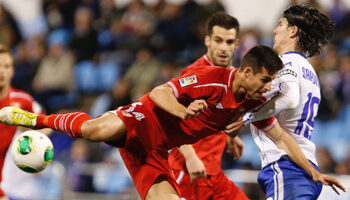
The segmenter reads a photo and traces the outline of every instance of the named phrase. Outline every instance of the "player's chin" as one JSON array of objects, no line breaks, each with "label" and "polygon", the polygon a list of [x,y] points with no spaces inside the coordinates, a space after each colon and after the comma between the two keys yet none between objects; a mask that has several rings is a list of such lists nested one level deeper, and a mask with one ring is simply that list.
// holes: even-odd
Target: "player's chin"
[{"label": "player's chin", "polygon": [[255,92],[253,96],[252,95],[252,99],[257,100],[261,98],[262,97],[262,93],[258,92]]}]

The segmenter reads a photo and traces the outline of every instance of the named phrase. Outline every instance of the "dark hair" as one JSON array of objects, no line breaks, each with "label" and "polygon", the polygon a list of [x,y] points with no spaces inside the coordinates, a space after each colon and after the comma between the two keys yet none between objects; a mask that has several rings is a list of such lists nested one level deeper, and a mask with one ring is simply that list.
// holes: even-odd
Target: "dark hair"
[{"label": "dark hair", "polygon": [[7,53],[11,55],[11,51],[5,46],[6,45],[0,44],[0,54],[5,53]]},{"label": "dark hair", "polygon": [[213,27],[217,25],[226,29],[232,29],[232,28],[236,29],[236,35],[238,35],[239,29],[239,23],[237,19],[226,13],[222,11],[217,11],[219,12],[216,12],[210,16],[207,22],[207,33],[209,36],[211,35],[213,31]]},{"label": "dark hair", "polygon": [[298,32],[297,34],[298,38],[298,46],[309,58],[320,53],[322,47],[328,43],[328,40],[333,36],[334,28],[335,24],[325,15],[321,13],[316,9],[311,7],[307,7],[302,5],[293,5],[283,12],[283,18],[286,18],[290,26],[298,26]]},{"label": "dark hair", "polygon": [[11,59],[12,59],[12,63],[14,63],[14,59],[11,52],[9,48],[2,44],[0,44],[0,54],[6,54],[10,55]]},{"label": "dark hair", "polygon": [[242,59],[240,67],[241,72],[244,68],[249,66],[253,69],[253,73],[255,74],[261,72],[264,67],[270,75],[274,74],[283,68],[283,64],[281,60],[275,51],[270,47],[263,45],[257,45],[249,50],[244,56]]}]

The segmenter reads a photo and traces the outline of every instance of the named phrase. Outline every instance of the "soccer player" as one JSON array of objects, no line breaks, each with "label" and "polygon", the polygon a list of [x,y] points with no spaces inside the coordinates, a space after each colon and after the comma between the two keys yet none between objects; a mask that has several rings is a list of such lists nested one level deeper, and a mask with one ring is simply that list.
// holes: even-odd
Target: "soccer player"
[{"label": "soccer player", "polygon": [[[241,200],[248,199],[244,193],[229,179],[225,175],[221,167],[221,159],[227,142],[229,143],[234,140],[233,144],[236,144],[235,151],[232,152],[237,160],[242,154],[244,144],[237,136],[233,138],[230,137],[222,131],[207,137],[199,141],[192,145],[183,145],[178,148],[174,148],[169,155],[169,163],[173,171],[181,192],[181,197],[187,200],[195,200],[199,199],[203,200],[216,199],[220,199]],[[221,11],[213,14],[207,21],[207,34],[205,38],[205,44],[207,48],[207,53],[191,65],[184,70],[184,73],[193,68],[205,66],[219,66],[229,68],[233,68],[232,63],[233,54],[238,46],[238,41],[239,23],[235,18]]]},{"label": "soccer player", "polygon": [[[0,44],[0,107],[13,106],[18,107],[31,112],[37,113],[41,113],[41,108],[39,104],[27,93],[23,91],[11,87],[11,80],[14,74],[14,60],[12,56],[10,51],[4,46]],[[12,140],[18,128],[15,126],[7,126],[3,124],[0,124],[0,172],[2,172],[5,160],[6,154],[8,150]],[[0,187],[0,200],[8,200],[8,198]],[[2,173],[0,173],[0,183],[2,180]],[[46,129],[47,133],[49,132],[49,129]]]},{"label": "soccer player", "polygon": [[[319,53],[321,49],[332,36],[334,25],[329,18],[315,9],[304,6],[296,5],[290,7],[284,11],[278,25],[274,31],[274,48],[280,56],[284,64],[284,68],[280,70],[276,78],[272,83],[272,90],[266,96],[277,94],[273,99],[257,111],[245,116],[245,122],[260,120],[272,116],[276,116],[281,125],[296,142],[306,157],[300,164],[312,165],[318,169],[315,154],[315,145],[310,140],[320,101],[320,85],[316,74],[311,64],[307,61],[307,57],[311,57]],[[259,174],[258,179],[259,185],[266,194],[266,199],[317,199],[322,189],[322,184],[315,181],[313,172],[306,171],[296,164],[293,157],[287,156],[288,150],[282,150],[279,143],[277,143],[261,130],[251,125],[251,129],[253,137],[258,148],[262,163],[262,170]],[[332,188],[338,193],[333,185],[331,183]]]},{"label": "soccer player", "polygon": [[7,107],[0,110],[0,122],[10,125],[18,125],[33,128],[41,128],[48,127],[62,132],[72,137],[78,137],[97,142],[105,142],[116,147],[120,147],[120,153],[131,175],[135,185],[142,199],[179,199],[179,190],[168,162],[168,150],[181,145],[193,143],[207,136],[215,134],[224,129],[227,123],[236,115],[243,111],[245,102],[259,99],[263,93],[270,89],[271,81],[283,65],[276,53],[269,47],[261,45],[253,48],[242,58],[240,69],[227,69],[222,67],[206,66],[201,66],[193,70],[188,70],[185,74],[157,87],[136,102],[107,113],[96,119],[91,119],[87,114],[80,112],[47,116],[36,114],[12,107]]}]

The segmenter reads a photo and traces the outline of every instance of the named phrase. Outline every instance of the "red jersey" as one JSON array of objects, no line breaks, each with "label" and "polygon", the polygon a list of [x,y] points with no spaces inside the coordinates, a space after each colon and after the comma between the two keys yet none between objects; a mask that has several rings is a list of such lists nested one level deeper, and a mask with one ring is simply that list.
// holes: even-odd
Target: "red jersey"
[{"label": "red jersey", "polygon": [[168,162],[168,150],[181,145],[194,143],[205,137],[218,133],[223,130],[232,117],[245,109],[244,103],[247,99],[247,95],[239,102],[236,101],[232,90],[232,85],[236,70],[212,66],[200,66],[193,68],[189,68],[182,76],[172,79],[167,83],[173,90],[174,94],[179,102],[187,107],[190,103],[197,99],[202,99],[206,101],[208,108],[204,112],[193,118],[185,120],[177,117],[160,108],[150,99],[148,94],[142,97],[138,102],[119,108],[113,112],[121,118],[125,124],[127,132],[124,146],[120,150],[124,162],[128,169],[136,187],[142,199],[145,199],[148,190],[156,180],[161,176],[167,179],[172,186],[179,192],[172,172]]},{"label": "red jersey", "polygon": [[196,99],[202,99],[206,101],[208,105],[208,109],[196,117],[191,119],[184,120],[170,114],[159,107],[150,99],[148,94],[139,100],[150,113],[154,113],[155,117],[154,123],[161,128],[161,132],[167,136],[167,147],[168,149],[185,144],[191,144],[205,137],[219,132],[224,129],[229,120],[239,111],[241,105],[246,101],[246,96],[241,102],[236,102],[232,89],[232,84],[236,70],[231,70],[220,67],[206,66],[202,66],[194,71],[190,70],[190,71],[177,78],[172,79],[168,83],[172,88],[177,99],[180,103],[187,107],[190,103]]},{"label": "red jersey", "polygon": [[[219,173],[222,171],[221,166],[221,158],[225,148],[228,135],[222,132],[220,132],[204,138],[192,145],[196,153],[199,158],[204,164],[206,169],[206,173],[209,175],[214,175]],[[185,160],[182,154],[175,147],[169,155],[169,163],[172,168],[178,170],[182,170],[186,171]],[[209,59],[206,54],[199,59],[191,65],[184,69],[183,74],[191,70],[196,70],[197,67],[200,68],[204,65],[215,66]]]},{"label": "red jersey", "polygon": [[[37,113],[41,111],[40,107],[29,94],[23,91],[12,88],[10,88],[9,92],[5,98],[1,99],[0,100],[0,108],[2,108],[6,106],[15,106],[23,109],[28,111]],[[6,153],[9,147],[13,137],[16,131],[17,126],[8,126],[1,123],[0,124],[0,172],[2,171],[3,166],[5,159]],[[0,173],[0,181],[1,183],[2,177],[2,176]]]}]

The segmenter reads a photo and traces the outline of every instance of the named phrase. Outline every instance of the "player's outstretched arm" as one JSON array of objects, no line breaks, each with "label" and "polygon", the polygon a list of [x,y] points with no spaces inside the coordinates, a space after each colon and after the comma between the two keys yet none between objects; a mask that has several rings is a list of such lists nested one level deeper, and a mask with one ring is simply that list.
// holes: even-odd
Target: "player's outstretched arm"
[{"label": "player's outstretched arm", "polygon": [[158,106],[173,115],[183,119],[187,119],[192,118],[198,115],[204,111],[208,107],[206,102],[203,100],[196,100],[191,103],[187,108],[178,102],[173,92],[172,88],[168,85],[167,84],[163,84],[153,89],[150,93],[150,97],[155,103]]},{"label": "player's outstretched arm", "polygon": [[184,156],[186,164],[186,168],[190,176],[190,180],[191,184],[195,179],[206,177],[206,170],[204,164],[197,155],[192,145],[183,145],[178,148],[178,149],[183,156]]},{"label": "player's outstretched arm", "polygon": [[312,177],[315,182],[320,182],[325,185],[330,186],[331,186],[336,193],[338,194],[340,193],[336,190],[336,186],[345,192],[345,188],[339,181],[332,177],[325,174],[323,174],[316,170],[307,159],[302,151],[298,145],[292,137],[277,123],[275,126],[266,132],[269,137],[273,140],[278,147],[286,152],[293,162],[294,162],[308,172]]}]

